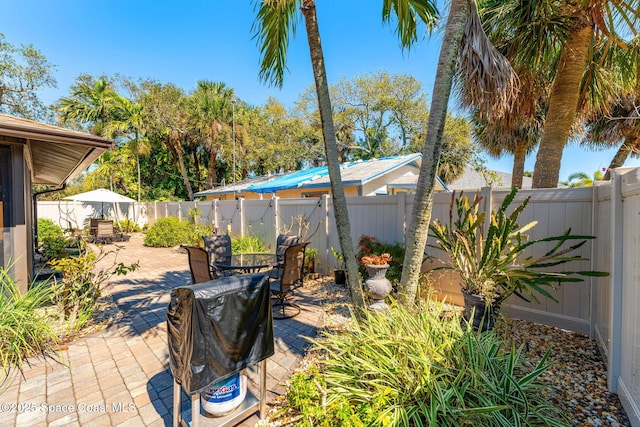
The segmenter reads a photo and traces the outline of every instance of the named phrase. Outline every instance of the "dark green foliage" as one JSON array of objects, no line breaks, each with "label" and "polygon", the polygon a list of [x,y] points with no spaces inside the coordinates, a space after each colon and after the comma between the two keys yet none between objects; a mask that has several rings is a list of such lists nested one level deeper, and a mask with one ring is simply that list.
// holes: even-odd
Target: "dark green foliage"
[{"label": "dark green foliage", "polygon": [[405,252],[404,247],[398,243],[390,244],[378,241],[375,237],[362,235],[359,241],[357,257],[360,265],[359,270],[363,277],[367,278],[367,271],[360,261],[364,255],[380,255],[384,253],[390,253],[392,260],[389,264],[390,266],[385,276],[395,285],[400,281]]},{"label": "dark green foliage", "polygon": [[367,313],[361,322],[353,321],[351,330],[325,334],[321,339],[313,340],[314,350],[325,356],[318,361],[318,365],[294,376],[287,395],[288,413],[296,417],[297,425],[308,426],[463,426],[568,426],[567,418],[561,410],[549,404],[551,389],[539,379],[550,366],[547,362],[549,351],[536,366],[526,362],[520,350],[507,346],[491,331],[480,334],[462,326],[458,316],[441,316],[443,306],[438,304],[422,310],[410,311],[394,303],[388,313]]}]

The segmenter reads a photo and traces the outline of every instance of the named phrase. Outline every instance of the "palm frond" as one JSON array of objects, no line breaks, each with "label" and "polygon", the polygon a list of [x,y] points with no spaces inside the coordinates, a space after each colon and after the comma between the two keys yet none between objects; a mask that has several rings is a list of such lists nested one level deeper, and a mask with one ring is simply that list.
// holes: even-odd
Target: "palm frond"
[{"label": "palm frond", "polygon": [[459,60],[460,65],[457,77],[458,83],[459,97],[464,104],[474,106],[480,111],[492,110],[495,114],[507,108],[511,99],[518,93],[518,81],[517,76],[508,60],[492,45],[483,29],[476,5],[475,0],[471,0],[469,18],[466,25]]},{"label": "palm frond", "polygon": [[254,0],[256,15],[256,19],[252,27],[253,38],[257,40],[261,56],[261,60],[259,78],[277,87],[282,87],[284,80],[284,74],[287,69],[286,58],[290,38],[295,36],[297,9],[300,0]]},{"label": "palm frond", "polygon": [[424,23],[429,31],[435,27],[439,17],[436,1],[430,0],[384,0],[383,5],[382,16],[383,22],[390,22],[392,18],[392,10],[397,18],[396,32],[399,37],[402,47],[408,49],[417,41],[418,33],[418,27],[420,22]]}]

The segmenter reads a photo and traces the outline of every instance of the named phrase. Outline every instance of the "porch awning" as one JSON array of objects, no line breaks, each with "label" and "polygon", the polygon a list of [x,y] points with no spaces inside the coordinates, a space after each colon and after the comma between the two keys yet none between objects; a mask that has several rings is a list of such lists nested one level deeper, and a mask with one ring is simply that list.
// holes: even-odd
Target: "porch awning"
[{"label": "porch awning", "polygon": [[10,143],[19,143],[26,144],[31,158],[33,183],[40,184],[60,185],[69,181],[79,174],[101,155],[113,145],[111,140],[82,132],[71,130],[26,119],[3,114],[0,114],[0,141],[4,140]]}]

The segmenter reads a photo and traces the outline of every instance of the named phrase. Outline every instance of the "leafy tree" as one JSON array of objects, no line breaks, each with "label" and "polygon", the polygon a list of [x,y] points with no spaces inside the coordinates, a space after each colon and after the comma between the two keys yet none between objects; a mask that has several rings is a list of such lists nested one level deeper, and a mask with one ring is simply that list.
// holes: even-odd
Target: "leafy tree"
[{"label": "leafy tree", "polygon": [[336,121],[350,124],[350,130],[356,134],[356,141],[347,147],[354,157],[366,159],[395,154],[407,148],[409,144],[423,129],[422,124],[426,115],[426,96],[423,92],[421,83],[410,75],[390,75],[385,72],[379,72],[372,75],[366,74],[350,79],[343,79],[331,88]]},{"label": "leafy tree", "polygon": [[246,111],[244,120],[247,132],[251,137],[251,143],[248,147],[244,160],[248,168],[257,175],[262,175],[284,171],[296,170],[302,167],[305,162],[310,162],[315,157],[313,152],[308,151],[304,143],[305,135],[305,126],[301,118],[295,117],[288,112],[285,107],[274,98],[269,98],[263,106]]},{"label": "leafy tree", "polygon": [[49,116],[47,110],[37,96],[37,90],[48,87],[56,87],[56,82],[51,73],[55,68],[32,44],[16,47],[6,41],[4,34],[0,32],[0,113],[4,113],[32,119],[45,119]]},{"label": "leafy tree", "polygon": [[185,161],[185,153],[183,145],[189,132],[189,122],[184,107],[186,100],[183,90],[172,84],[163,84],[156,82],[149,81],[143,83],[141,90],[142,95],[141,102],[147,112],[147,128],[148,136],[161,142],[170,152],[181,176],[189,200],[193,200],[193,192]]},{"label": "leafy tree", "polygon": [[[422,86],[414,77],[405,75],[390,75],[384,72],[373,75],[366,74],[352,79],[344,79],[330,89],[335,95],[334,117],[337,129],[336,136],[339,148],[341,161],[371,158],[420,151],[424,138],[428,116],[426,105],[426,96],[422,91]],[[442,155],[438,169],[438,176],[448,183],[462,175],[466,166],[471,163],[476,163],[477,147],[473,146],[470,134],[470,124],[466,118],[449,116],[444,131]],[[298,100],[297,111],[312,126],[318,126],[319,120],[317,106],[312,106],[311,92],[307,91]],[[366,135],[377,135],[381,137],[376,139]]]},{"label": "leafy tree", "polygon": [[[316,88],[324,142],[336,222],[341,250],[346,262],[347,278],[352,298],[356,307],[364,308],[364,298],[358,276],[358,268],[355,257],[354,247],[350,233],[350,226],[345,195],[341,180],[335,127],[333,122],[331,102],[316,13],[316,5],[314,0],[275,0],[267,2],[256,2],[257,19],[254,24],[254,32],[258,40],[262,56],[260,77],[276,85],[282,86],[286,64],[286,55],[290,35],[295,33],[296,8],[299,8],[304,18]],[[434,24],[437,11],[435,4],[427,0],[384,0],[383,5],[383,21],[390,21],[392,12],[397,18],[397,30],[402,46],[408,47],[415,41],[418,22],[424,22],[430,25]]]}]

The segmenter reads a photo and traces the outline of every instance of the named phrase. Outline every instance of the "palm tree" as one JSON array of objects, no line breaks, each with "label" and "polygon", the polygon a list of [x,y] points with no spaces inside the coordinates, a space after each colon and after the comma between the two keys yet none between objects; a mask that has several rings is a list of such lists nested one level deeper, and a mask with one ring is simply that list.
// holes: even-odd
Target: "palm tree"
[{"label": "palm tree", "polygon": [[[357,307],[364,308],[364,297],[359,279],[353,243],[350,232],[350,226],[346,201],[340,173],[338,151],[325,65],[316,13],[315,0],[282,0],[256,1],[257,18],[254,24],[254,32],[259,41],[262,58],[260,77],[280,87],[282,86],[286,64],[286,56],[290,35],[295,33],[295,24],[296,10],[298,6],[304,18],[314,76],[326,156],[337,228],[342,254],[346,262],[347,278],[352,300]],[[435,2],[428,0],[384,0],[383,5],[383,21],[390,21],[392,12],[397,18],[397,30],[402,46],[408,47],[416,40],[418,19],[430,26],[434,25],[437,14]]]},{"label": "palm tree", "polygon": [[[549,107],[534,169],[533,188],[541,188],[556,187],[558,180],[562,153],[581,107],[586,105],[587,91],[592,89],[600,67],[606,70],[614,67],[607,59],[615,58],[604,56],[600,62],[593,60],[593,54],[598,52],[598,44],[604,52],[611,51],[614,45],[628,50],[629,44],[620,34],[625,34],[629,29],[631,34],[638,34],[640,0],[590,0],[575,4],[568,2],[562,12],[572,17],[573,25],[560,54],[555,80],[549,101]],[[623,77],[615,82],[633,87],[638,76],[633,70],[633,63],[626,66],[617,68],[620,72],[631,71]],[[607,102],[606,96],[598,101]]]},{"label": "palm tree", "polygon": [[467,104],[492,106],[495,110],[500,111],[506,108],[507,101],[513,97],[512,91],[515,87],[515,75],[509,64],[486,39],[477,11],[475,0],[452,0],[439,57],[425,141],[422,151],[422,161],[411,216],[411,222],[407,231],[406,248],[398,300],[404,305],[409,306],[414,303],[428,234],[433,197],[434,183],[442,145],[442,136],[446,120],[448,103],[454,78],[458,78],[462,91],[461,96]]},{"label": "palm tree", "polygon": [[105,125],[104,132],[113,137],[117,135],[123,136],[128,139],[127,144],[131,152],[135,155],[137,171],[137,194],[138,208],[140,207],[141,197],[141,178],[140,155],[148,155],[150,152],[150,145],[146,133],[145,127],[146,121],[142,104],[138,102],[132,102],[128,99],[119,95],[114,99],[113,106],[114,109],[113,114],[114,118]]},{"label": "palm tree", "polygon": [[197,88],[191,95],[188,101],[189,121],[201,136],[203,145],[209,152],[209,162],[206,183],[208,188],[212,188],[217,181],[216,161],[220,150],[221,138],[234,133],[232,129],[233,122],[232,112],[235,93],[233,89],[228,87],[222,82],[215,82],[202,80],[197,82]]},{"label": "palm tree", "polygon": [[577,172],[570,175],[569,176],[567,181],[561,182],[561,184],[574,188],[577,187],[592,187],[595,180],[596,181],[603,180],[603,173],[600,171],[595,171],[593,174],[593,178],[584,172]]},{"label": "palm tree", "polygon": [[56,106],[61,122],[64,124],[72,123],[88,125],[91,133],[101,136],[106,136],[104,133],[104,127],[113,115],[115,101],[119,96],[110,83],[105,78],[101,77],[92,82],[91,76],[80,76],[77,83],[71,87],[71,95],[60,99]]},{"label": "palm tree", "polygon": [[584,142],[590,145],[598,147],[607,146],[607,147],[622,143],[610,163],[604,176],[604,180],[609,180],[611,176],[611,170],[622,166],[628,157],[640,150],[640,94],[637,92],[617,100],[610,108],[611,112],[607,115],[601,114],[588,120],[586,124],[587,130]]}]

